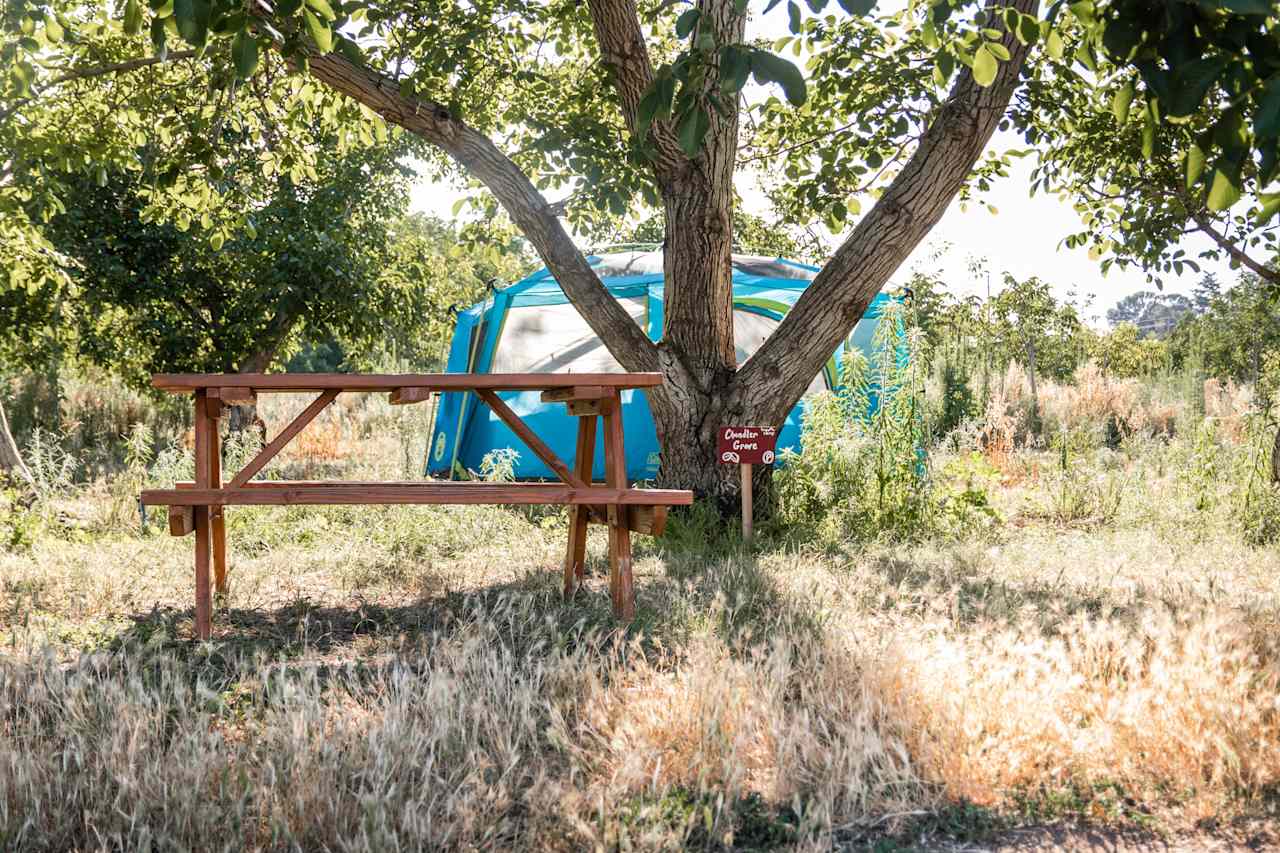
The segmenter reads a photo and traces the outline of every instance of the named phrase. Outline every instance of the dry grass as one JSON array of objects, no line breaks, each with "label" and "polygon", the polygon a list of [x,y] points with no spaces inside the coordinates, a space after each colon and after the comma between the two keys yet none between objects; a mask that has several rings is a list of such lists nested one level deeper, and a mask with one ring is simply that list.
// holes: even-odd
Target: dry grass
[{"label": "dry grass", "polygon": [[[1058,486],[1048,476],[1026,476],[993,496],[1006,522],[984,540],[797,550],[764,544],[754,556],[676,522],[670,540],[684,551],[638,539],[639,619],[625,631],[609,618],[601,538],[592,538],[590,591],[571,605],[559,601],[557,571],[564,535],[562,515],[488,508],[238,509],[231,514],[232,589],[210,645],[190,644],[190,543],[100,520],[86,527],[69,520],[95,516],[106,486],[75,494],[47,513],[30,547],[0,557],[0,850],[194,849],[820,849],[883,840],[884,833],[974,832],[1011,822],[1068,817],[1169,831],[1274,815],[1280,783],[1279,647],[1280,552],[1246,545],[1227,517],[1188,492],[1178,466],[1191,450],[1152,442],[1086,461],[1091,476],[1119,472],[1135,481],[1120,511],[1105,524],[1074,525],[1036,511]],[[347,466],[372,457],[371,471],[400,472],[405,452],[393,410],[341,410],[327,429],[335,442],[282,464]],[[1034,472],[1053,458],[1007,447],[1010,463]]]}]

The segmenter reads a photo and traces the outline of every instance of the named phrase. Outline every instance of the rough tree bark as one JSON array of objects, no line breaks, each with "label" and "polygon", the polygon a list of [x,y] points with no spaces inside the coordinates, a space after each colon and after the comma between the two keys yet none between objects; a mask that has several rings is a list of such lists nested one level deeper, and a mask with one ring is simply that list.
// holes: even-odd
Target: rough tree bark
[{"label": "rough tree bark", "polygon": [[[990,87],[978,87],[967,68],[961,72],[911,158],[763,346],[739,371],[734,360],[729,254],[732,241],[732,180],[738,141],[737,105],[726,116],[712,110],[712,126],[703,149],[692,159],[680,151],[669,123],[657,120],[652,127],[653,170],[666,210],[666,316],[662,342],[655,346],[603,286],[563,228],[553,209],[516,165],[489,140],[438,103],[402,96],[396,80],[333,53],[309,58],[311,75],[443,150],[488,188],[534,247],[580,313],[625,369],[663,372],[666,385],[649,396],[663,452],[660,481],[728,501],[739,489],[736,469],[718,464],[713,453],[716,428],[733,423],[780,424],[895,270],[941,218],[991,138],[1016,87],[1028,49],[1009,33],[1002,40],[1011,55]],[[610,69],[624,119],[634,132],[637,106],[654,75],[634,0],[587,0],[602,60]],[[735,11],[733,0],[698,0],[699,27],[714,27],[724,41],[741,40],[745,18]],[[1037,0],[992,0],[988,8],[1036,12]],[[708,91],[718,85],[717,74],[708,74]],[[762,466],[759,486],[767,481],[769,468]]]},{"label": "rough tree bark", "polygon": [[6,414],[2,402],[0,402],[0,474],[5,474],[19,479],[28,484],[33,482],[34,478],[22,459],[9,427]]}]

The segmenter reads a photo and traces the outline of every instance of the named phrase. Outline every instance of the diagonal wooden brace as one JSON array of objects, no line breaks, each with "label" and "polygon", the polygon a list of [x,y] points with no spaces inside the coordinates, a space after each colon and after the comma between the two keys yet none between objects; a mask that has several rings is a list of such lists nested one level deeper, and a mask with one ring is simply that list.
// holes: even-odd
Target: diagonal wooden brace
[{"label": "diagonal wooden brace", "polygon": [[329,389],[322,393],[246,465],[229,483],[228,488],[237,489],[242,487],[267,464],[308,424],[326,407],[334,400],[339,393],[339,389]]},{"label": "diagonal wooden brace", "polygon": [[476,393],[513,432],[545,463],[566,483],[576,488],[586,488],[587,484],[567,467],[563,461],[539,438],[529,428],[493,391],[486,389],[477,389]]}]

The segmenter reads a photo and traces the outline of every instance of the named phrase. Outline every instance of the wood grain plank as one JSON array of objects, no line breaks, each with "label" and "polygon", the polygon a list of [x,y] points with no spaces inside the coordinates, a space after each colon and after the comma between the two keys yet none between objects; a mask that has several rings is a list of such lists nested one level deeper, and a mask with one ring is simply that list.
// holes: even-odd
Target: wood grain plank
[{"label": "wood grain plank", "polygon": [[183,488],[147,490],[142,493],[143,503],[156,506],[243,505],[471,504],[500,504],[523,505],[557,504],[687,505],[692,504],[692,492],[681,490],[642,489],[616,489],[596,484],[580,489],[565,484],[477,483],[360,483],[265,481],[245,484],[242,488],[225,487],[221,489]]},{"label": "wood grain plank", "polygon": [[[619,506],[611,505],[607,508],[609,527],[610,590],[615,619],[631,621],[635,614],[634,583],[632,572],[632,553],[629,528]],[[621,401],[615,390],[609,412],[604,417],[606,486],[623,493],[642,491],[627,489],[625,447],[623,432]]]},{"label": "wood grain plank", "polygon": [[530,450],[552,469],[561,480],[576,488],[586,488],[586,483],[570,470],[551,448],[544,443],[495,393],[487,389],[479,389],[475,392],[490,408],[526,445]]},{"label": "wood grain plank", "polygon": [[[195,564],[195,632],[198,639],[207,641],[211,634],[212,602],[210,584],[211,545],[208,500],[194,502]],[[203,390],[196,393],[194,404],[195,446],[194,450],[195,488],[186,493],[194,495],[217,493],[212,487],[211,448],[216,447],[217,439],[216,421],[208,415],[208,395]]]},{"label": "wood grain plank", "polygon": [[[566,600],[571,598],[584,579],[586,548],[590,507],[583,505],[575,505],[570,508],[569,535],[565,562],[563,568],[563,594]],[[587,483],[592,482],[597,421],[596,417],[584,417],[579,420],[575,456],[575,470],[578,478]]]},{"label": "wood grain plank", "polygon": [[389,395],[389,401],[391,405],[405,405],[428,401],[436,392],[429,388],[414,387],[398,388],[392,390]]},{"label": "wood grain plank", "polygon": [[[212,543],[212,554],[214,589],[219,596],[224,596],[227,591],[226,533],[224,512],[222,506],[210,508],[210,532]],[[219,428],[214,422],[209,450],[210,488],[219,489],[222,485],[220,438]]]},{"label": "wood grain plank", "polygon": [[542,392],[540,399],[543,403],[597,400],[611,396],[611,389],[600,385],[588,386],[578,385],[569,387],[549,389]]},{"label": "wood grain plank", "polygon": [[[652,536],[661,536],[664,530],[668,514],[668,506],[664,505],[647,506],[637,505],[626,506],[626,513],[619,515],[619,520],[626,524],[630,531]],[[609,523],[607,507],[601,506],[591,506],[587,508],[589,523],[594,524],[605,525]]]},{"label": "wood grain plank", "polygon": [[391,391],[398,388],[420,388],[437,391],[490,390],[546,390],[570,387],[600,386],[610,389],[658,387],[664,380],[660,373],[585,373],[387,374],[291,373],[263,374],[245,373],[241,374],[157,374],[152,377],[153,387],[171,393],[192,393],[198,389],[217,388],[247,388],[262,393],[336,390],[347,391]]},{"label": "wood grain plank", "polygon": [[225,386],[221,386],[215,389],[210,389],[211,396],[215,390],[217,395],[224,403],[230,404],[256,403],[256,394],[252,388]]},{"label": "wood grain plank", "polygon": [[275,457],[280,450],[340,394],[339,388],[324,391],[268,444],[231,480],[229,487],[235,489],[243,486],[268,463]]},{"label": "wood grain plank", "polygon": [[190,534],[194,531],[194,514],[192,506],[168,506],[168,527],[171,536],[180,537]]}]

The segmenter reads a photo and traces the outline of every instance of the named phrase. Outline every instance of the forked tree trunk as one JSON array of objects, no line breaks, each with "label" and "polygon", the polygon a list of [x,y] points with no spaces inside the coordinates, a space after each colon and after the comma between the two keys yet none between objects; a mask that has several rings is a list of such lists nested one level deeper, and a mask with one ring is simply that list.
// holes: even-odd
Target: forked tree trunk
[{"label": "forked tree trunk", "polygon": [[28,484],[35,482],[33,476],[22,459],[18,448],[10,430],[2,401],[0,404],[0,474],[5,474],[19,479]]},{"label": "forked tree trunk", "polygon": [[[720,102],[724,110],[709,110],[712,124],[702,148],[693,158],[682,153],[671,120],[654,120],[647,141],[653,174],[662,194],[666,216],[664,341],[655,346],[600,282],[557,218],[559,214],[511,159],[441,103],[405,96],[396,79],[353,63],[337,52],[309,57],[309,74],[446,152],[464,169],[488,187],[538,253],[579,313],[624,368],[631,371],[662,371],[666,383],[648,394],[662,448],[660,482],[690,489],[728,506],[739,491],[737,469],[719,464],[714,452],[716,429],[729,425],[779,425],[890,277],[943,216],[986,147],[1016,88],[1028,47],[1006,32],[1001,41],[1012,57],[1001,64],[992,86],[978,87],[969,69],[963,69],[906,163],[773,333],[741,369],[734,370],[731,271],[733,174],[738,142],[738,104]],[[635,0],[586,0],[602,62],[610,71],[624,122],[634,135],[639,105],[655,76]],[[712,27],[719,43],[741,43],[745,21],[734,0],[696,0],[699,28]],[[1034,15],[1038,0],[988,0],[992,26],[999,27],[1004,7]],[[705,75],[705,95],[718,97],[719,74]],[[759,495],[767,495],[768,466],[759,466]]]}]

